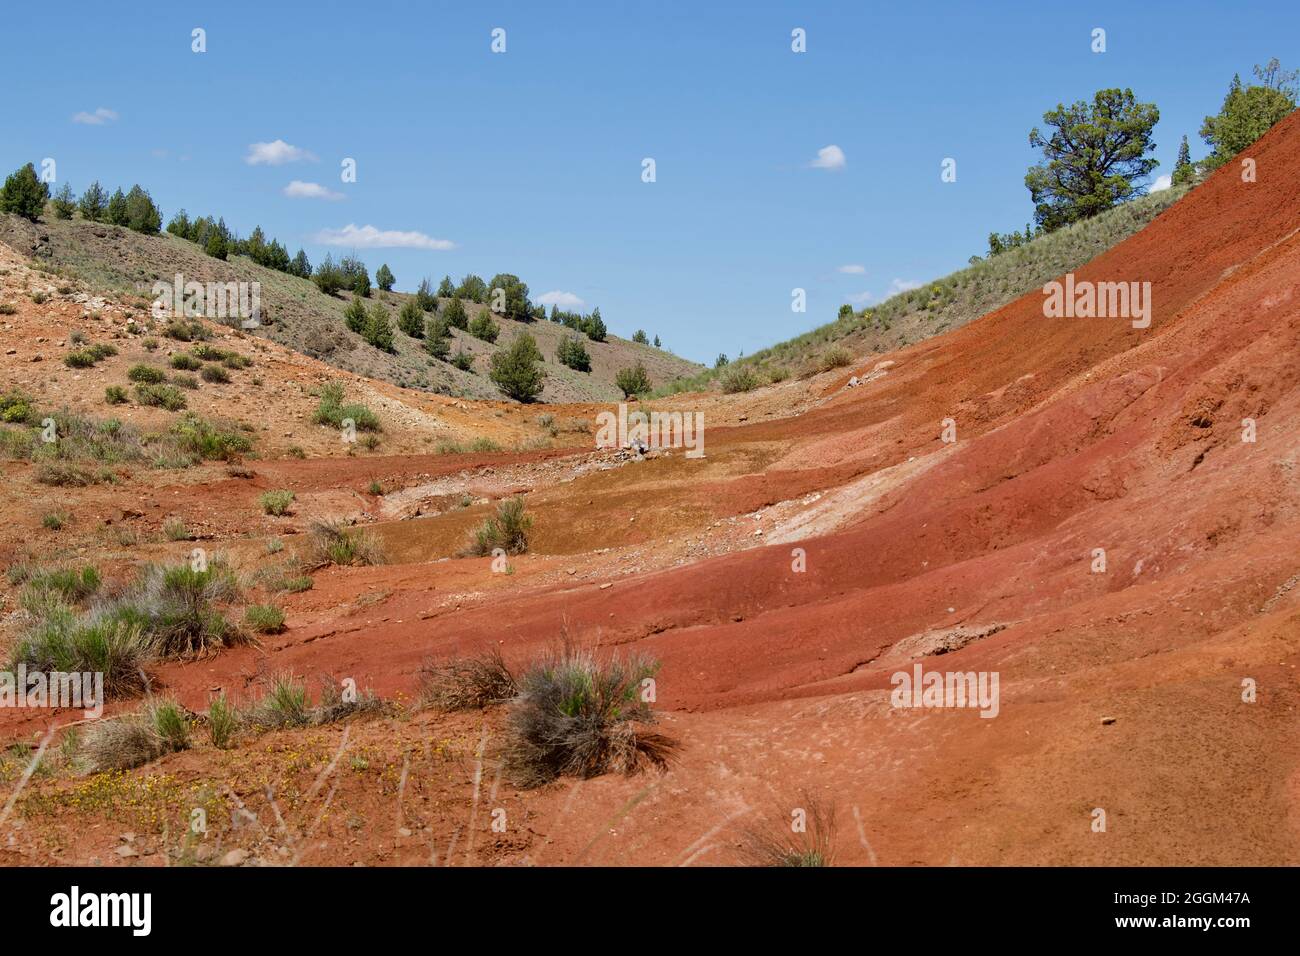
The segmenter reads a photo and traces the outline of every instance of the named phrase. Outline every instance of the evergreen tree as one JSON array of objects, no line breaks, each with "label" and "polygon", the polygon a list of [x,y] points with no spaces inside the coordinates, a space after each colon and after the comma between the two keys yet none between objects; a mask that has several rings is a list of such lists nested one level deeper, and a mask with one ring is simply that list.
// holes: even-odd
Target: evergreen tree
[{"label": "evergreen tree", "polygon": [[599,308],[595,308],[589,317],[585,320],[583,330],[592,341],[602,342],[606,341],[607,333],[606,327],[601,317]]},{"label": "evergreen tree", "polygon": [[209,230],[207,240],[205,244],[205,251],[207,255],[220,260],[226,260],[228,255],[228,248],[225,234],[219,229],[214,227]]},{"label": "evergreen tree", "polygon": [[580,339],[574,336],[565,335],[558,344],[556,351],[556,360],[562,364],[577,371],[589,372],[591,367],[590,362],[590,356],[585,346]]},{"label": "evergreen tree", "polygon": [[435,317],[428,320],[425,332],[425,349],[433,357],[440,360],[446,360],[450,350],[450,333],[445,318]]},{"label": "evergreen tree", "polygon": [[125,195],[119,187],[114,193],[109,201],[106,214],[106,218],[109,223],[120,226],[129,226],[130,218]]},{"label": "evergreen tree", "polygon": [[376,272],[375,280],[380,290],[386,292],[391,292],[395,281],[395,277],[388,265],[384,262]]},{"label": "evergreen tree", "polygon": [[481,277],[473,274],[467,274],[456,291],[457,297],[478,303],[484,303],[487,292],[487,286]]},{"label": "evergreen tree", "polygon": [[75,199],[69,185],[65,182],[55,194],[52,199],[52,206],[56,218],[63,220],[71,220],[77,207]]},{"label": "evergreen tree", "polygon": [[304,250],[300,248],[292,261],[290,268],[290,272],[294,275],[304,278],[310,278],[312,275],[312,268],[308,258]]},{"label": "evergreen tree", "polygon": [[134,231],[149,235],[156,234],[161,230],[162,216],[160,211],[154,203],[149,193],[137,184],[132,187],[126,198],[127,225]]},{"label": "evergreen tree", "polygon": [[83,193],[79,202],[79,206],[83,219],[96,222],[104,220],[107,209],[107,197],[104,190],[96,180]]},{"label": "evergreen tree", "polygon": [[33,164],[28,163],[9,176],[0,190],[0,212],[9,212],[34,222],[38,220],[44,209],[45,203],[49,196],[49,185],[41,181],[37,175]]},{"label": "evergreen tree", "polygon": [[1195,170],[1190,158],[1190,150],[1187,136],[1183,134],[1178,154],[1171,178],[1172,184],[1176,186],[1188,184],[1194,180]]},{"label": "evergreen tree", "polygon": [[1091,103],[1081,100],[1068,107],[1061,105],[1043,115],[1044,122],[1052,129],[1046,138],[1037,127],[1030,131],[1029,144],[1043,151],[1043,159],[1026,172],[1025,183],[1035,204],[1035,222],[1048,231],[1095,215],[1146,191],[1141,182],[1159,163],[1148,155],[1155,147],[1151,137],[1160,112],[1154,103],[1138,103],[1131,90],[1114,88],[1097,91]]},{"label": "evergreen tree", "polygon": [[1212,152],[1201,163],[1207,171],[1218,168],[1251,145],[1270,128],[1296,108],[1296,91],[1284,72],[1280,77],[1277,61],[1273,59],[1265,68],[1255,67],[1256,75],[1266,84],[1243,87],[1239,75],[1235,75],[1220,111],[1216,116],[1205,116],[1200,134]]},{"label": "evergreen tree", "polygon": [[438,287],[437,296],[441,298],[452,298],[455,294],[455,288],[449,275],[445,275]]},{"label": "evergreen tree", "polygon": [[437,298],[432,294],[429,279],[423,278],[416,292],[416,301],[421,310],[427,312],[434,312],[437,306]]},{"label": "evergreen tree", "polygon": [[660,337],[656,334],[653,341],[653,346],[657,349],[661,348],[661,344]]},{"label": "evergreen tree", "polygon": [[468,333],[484,341],[491,343],[495,343],[500,331],[499,326],[492,319],[488,310],[482,310],[468,323]]},{"label": "evergreen tree", "polygon": [[639,344],[648,344],[648,338],[644,330],[639,329],[633,334],[632,341]]},{"label": "evergreen tree", "polygon": [[422,338],[425,333],[425,321],[424,312],[414,297],[404,303],[399,312],[398,325],[403,332],[414,338]]},{"label": "evergreen tree", "polygon": [[368,317],[362,334],[366,341],[375,348],[388,352],[394,352],[394,336],[388,313],[382,302],[377,301]]},{"label": "evergreen tree", "polygon": [[365,330],[368,318],[367,312],[364,303],[359,295],[354,294],[353,299],[344,312],[345,324],[349,330],[362,335]]},{"label": "evergreen tree", "polygon": [[450,326],[463,330],[468,330],[468,316],[464,306],[459,296],[453,296],[445,311],[446,318]]},{"label": "evergreen tree", "polygon": [[498,351],[492,356],[490,378],[507,397],[523,402],[531,401],[542,391],[545,375],[541,368],[542,356],[533,337],[522,332],[512,342],[508,348]]},{"label": "evergreen tree", "polygon": [[650,392],[651,386],[647,371],[639,360],[633,367],[621,369],[616,375],[615,384],[623,393],[625,398]]},{"label": "evergreen tree", "polygon": [[170,234],[177,236],[183,239],[189,239],[192,226],[186,211],[183,207],[166,226],[166,231]]}]

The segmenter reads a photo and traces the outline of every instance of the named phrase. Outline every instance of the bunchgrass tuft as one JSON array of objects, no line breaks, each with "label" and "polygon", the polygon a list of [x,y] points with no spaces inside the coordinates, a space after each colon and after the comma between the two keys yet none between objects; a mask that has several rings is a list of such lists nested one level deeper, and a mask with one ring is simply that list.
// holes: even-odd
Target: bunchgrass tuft
[{"label": "bunchgrass tuft", "polygon": [[518,691],[514,677],[506,666],[499,650],[495,648],[479,656],[452,658],[439,663],[426,663],[418,675],[419,700],[421,705],[447,711],[478,709],[507,702],[515,697]]},{"label": "bunchgrass tuft", "polygon": [[497,549],[503,549],[507,555],[523,554],[528,551],[528,534],[532,524],[532,517],[526,513],[524,499],[516,496],[501,503],[495,515],[488,517],[475,532],[471,541],[461,553],[466,556],[485,556],[491,554]]},{"label": "bunchgrass tuft", "polygon": [[645,766],[665,767],[679,747],[675,740],[647,729],[657,721],[647,696],[659,664],[643,657],[598,661],[593,653],[567,645],[527,667],[518,678],[518,693],[510,707],[504,753],[506,769],[515,782],[524,787],[537,787],[563,776],[590,778],[606,772],[632,773]]}]

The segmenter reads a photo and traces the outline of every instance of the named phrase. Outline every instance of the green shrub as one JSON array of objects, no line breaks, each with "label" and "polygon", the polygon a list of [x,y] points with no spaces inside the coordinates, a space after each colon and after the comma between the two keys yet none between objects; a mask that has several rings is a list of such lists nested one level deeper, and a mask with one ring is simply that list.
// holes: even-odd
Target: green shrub
[{"label": "green shrub", "polygon": [[165,520],[162,530],[165,538],[170,541],[184,541],[191,540],[192,536],[182,520],[173,517]]},{"label": "green shrub", "polygon": [[462,554],[472,556],[484,556],[492,554],[495,549],[500,548],[510,555],[522,554],[528,551],[528,533],[532,524],[532,518],[526,513],[524,499],[520,496],[501,502],[495,515],[487,518],[475,532],[472,540]]},{"label": "green shrub", "polygon": [[558,345],[556,351],[556,358],[560,363],[577,371],[589,372],[591,368],[590,356],[587,349],[579,338],[572,336],[564,336]]},{"label": "green shrub", "polygon": [[146,565],[132,585],[99,612],[105,619],[138,626],[150,643],[151,650],[160,657],[184,657],[206,654],[218,648],[247,643],[247,636],[227,621],[216,605],[238,598],[239,588],[233,573],[225,563],[213,560],[201,571],[187,564],[168,566]]},{"label": "green shrub", "polygon": [[58,531],[64,528],[68,520],[67,515],[61,512],[50,512],[42,516],[42,525],[46,530]]},{"label": "green shrub", "polygon": [[200,373],[200,377],[205,381],[211,383],[229,383],[231,379],[228,373],[221,365],[213,364],[204,364]]},{"label": "green shrub", "polygon": [[282,632],[284,628],[285,614],[281,609],[272,605],[251,605],[245,610],[244,624],[256,633],[265,634],[274,634]]},{"label": "green shrub", "polygon": [[92,354],[85,350],[79,350],[66,353],[63,358],[64,364],[72,368],[88,368],[93,366],[96,361]]},{"label": "green shrub", "polygon": [[757,375],[751,365],[736,363],[727,366],[723,371],[720,380],[723,393],[747,392],[757,387],[760,383]]},{"label": "green shrub", "polygon": [[481,311],[469,322],[467,331],[473,336],[489,343],[494,343],[498,337],[500,332],[499,325],[492,319],[487,311]]},{"label": "green shrub", "polygon": [[202,341],[210,338],[209,332],[201,322],[196,320],[186,320],[173,318],[169,320],[164,331],[164,335],[175,340],[188,342],[195,341]]},{"label": "green shrub", "polygon": [[355,564],[366,565],[382,564],[386,560],[381,544],[369,532],[349,530],[341,521],[317,521],[312,523],[309,533],[309,552],[313,560],[319,565],[332,564],[346,566]]},{"label": "green shrub", "polygon": [[467,372],[472,372],[473,368],[473,356],[465,352],[462,347],[450,360],[450,363],[459,370]]},{"label": "green shrub", "polygon": [[166,376],[163,370],[149,365],[138,364],[132,367],[127,374],[129,381],[146,384],[160,384],[166,381]]},{"label": "green shrub", "polygon": [[827,371],[847,366],[852,363],[852,354],[842,347],[834,347],[823,353],[820,362],[821,371]]},{"label": "green shrub", "polygon": [[273,676],[270,690],[249,712],[249,722],[262,729],[277,729],[307,726],[311,721],[306,686],[287,674]]},{"label": "green shrub", "polygon": [[289,490],[275,490],[264,492],[259,498],[259,503],[265,515],[282,516],[289,513],[289,508],[295,498],[295,493]]},{"label": "green shrub", "polygon": [[625,398],[648,393],[652,386],[644,366],[639,360],[633,367],[621,369],[615,376],[615,385],[623,392]]},{"label": "green shrub", "polygon": [[173,369],[185,371],[198,371],[202,366],[202,362],[193,355],[185,353],[179,353],[172,356],[170,360],[170,364]]},{"label": "green shrub", "polygon": [[210,701],[207,716],[207,722],[209,737],[213,745],[219,749],[227,749],[231,744],[239,726],[239,719],[236,709],[229,704],[224,692]]},{"label": "green shrub", "polygon": [[197,390],[199,387],[199,380],[194,376],[181,373],[175,373],[171,378],[171,384],[176,387],[187,390]]},{"label": "green shrub", "polygon": [[179,452],[195,461],[207,461],[211,460],[230,461],[251,450],[253,441],[245,435],[226,427],[219,426],[189,411],[173,422],[167,436]]},{"label": "green shrub", "polygon": [[21,661],[29,672],[103,673],[105,695],[118,696],[139,692],[144,686],[143,669],[150,656],[149,642],[138,625],[127,622],[102,619],[92,615],[80,619],[68,608],[52,608],[40,617],[35,625],[15,642],[10,668],[11,672]]},{"label": "green shrub", "polygon": [[507,348],[497,352],[492,356],[490,378],[504,394],[513,399],[523,402],[533,401],[541,392],[544,384],[545,374],[541,368],[542,356],[532,336],[526,333],[520,333]]},{"label": "green shrub", "polygon": [[332,382],[322,386],[318,406],[313,416],[313,424],[327,424],[337,428],[342,427],[344,420],[351,419],[355,428],[359,431],[383,431],[378,418],[367,406],[356,403],[343,405],[344,391],[342,384]]}]

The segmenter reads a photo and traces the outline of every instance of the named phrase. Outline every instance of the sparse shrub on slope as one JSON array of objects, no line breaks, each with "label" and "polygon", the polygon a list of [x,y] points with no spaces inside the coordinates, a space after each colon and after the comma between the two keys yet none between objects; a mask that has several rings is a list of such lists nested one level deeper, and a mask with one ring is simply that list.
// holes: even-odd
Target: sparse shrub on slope
[{"label": "sparse shrub on slope", "polygon": [[317,565],[333,564],[342,566],[383,564],[386,559],[382,546],[374,536],[363,530],[351,530],[340,521],[317,521],[312,523],[309,533],[309,543],[310,555]]},{"label": "sparse shrub on slope", "polygon": [[590,778],[609,771],[631,773],[645,766],[665,767],[677,749],[676,741],[648,729],[657,720],[644,695],[644,681],[653,679],[659,665],[645,658],[599,662],[592,653],[567,646],[528,667],[518,678],[519,693],[510,706],[504,755],[507,772],[520,787],[537,787],[563,776]]},{"label": "sparse shrub on slope", "polygon": [[652,388],[647,371],[639,360],[633,367],[621,369],[616,375],[615,384],[624,393],[624,398],[648,393]]},{"label": "sparse shrub on slope", "polygon": [[503,393],[509,397],[522,402],[533,401],[541,392],[544,384],[545,374],[541,368],[542,356],[532,336],[521,332],[508,347],[494,354],[491,359],[491,379]]},{"label": "sparse shrub on slope", "polygon": [[[790,808],[778,807],[768,818],[741,829],[738,851],[742,860],[752,865],[771,867],[827,867],[833,864],[835,829],[834,807],[815,795],[801,793]],[[792,827],[792,814],[799,814],[803,826],[798,831]]]},{"label": "sparse shrub on slope", "polygon": [[532,517],[526,513],[524,499],[516,496],[501,503],[495,515],[488,517],[474,535],[472,540],[463,553],[468,556],[487,556],[499,547],[510,555],[522,554],[528,550],[528,533],[532,524]]},{"label": "sparse shrub on slope", "polygon": [[358,403],[344,404],[344,388],[340,383],[332,382],[321,387],[319,403],[313,417],[313,422],[317,424],[327,424],[337,428],[342,427],[345,421],[350,420],[357,431],[383,431],[376,415],[366,406]]},{"label": "sparse shrub on slope", "polygon": [[499,650],[494,649],[475,657],[452,658],[436,664],[428,663],[422,667],[418,679],[420,705],[447,711],[478,709],[507,702],[515,697],[518,689],[514,677],[506,666]]}]

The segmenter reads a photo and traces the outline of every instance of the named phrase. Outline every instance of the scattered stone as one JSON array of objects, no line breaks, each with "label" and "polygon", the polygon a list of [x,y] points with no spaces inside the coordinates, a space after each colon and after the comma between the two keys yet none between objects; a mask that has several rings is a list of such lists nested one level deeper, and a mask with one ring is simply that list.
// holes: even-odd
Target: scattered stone
[{"label": "scattered stone", "polygon": [[235,849],[226,853],[221,860],[221,865],[228,867],[240,866],[248,859],[249,853],[242,849]]},{"label": "scattered stone", "polygon": [[134,858],[140,855],[138,851],[129,845],[124,845],[116,848],[115,853],[121,858]]},{"label": "scattered stone", "polygon": [[1106,725],[1114,724],[1118,718],[1111,716],[1101,717],[1101,724]]}]

